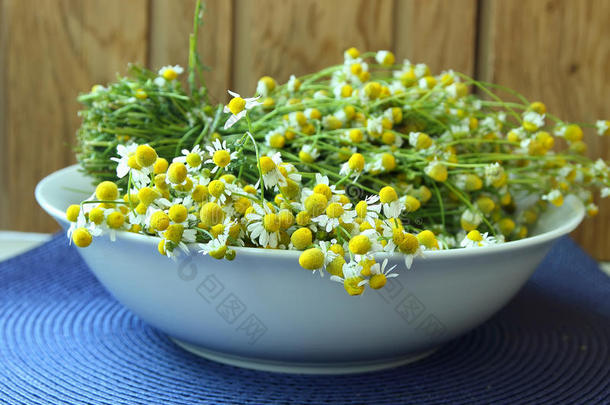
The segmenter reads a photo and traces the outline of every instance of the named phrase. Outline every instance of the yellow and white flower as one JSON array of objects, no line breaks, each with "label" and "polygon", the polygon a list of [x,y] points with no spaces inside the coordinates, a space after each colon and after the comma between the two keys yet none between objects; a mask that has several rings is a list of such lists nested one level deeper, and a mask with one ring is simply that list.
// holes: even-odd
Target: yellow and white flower
[{"label": "yellow and white flower", "polygon": [[258,244],[262,247],[266,247],[277,248],[279,240],[280,221],[278,215],[269,208],[268,205],[253,204],[254,212],[246,215],[246,219],[248,222],[247,229],[250,234],[250,237],[252,241],[258,240]]},{"label": "yellow and white flower", "polygon": [[111,157],[110,159],[118,163],[116,168],[117,178],[121,179],[131,172],[132,182],[137,188],[149,185],[151,180],[149,175],[152,171],[152,167],[141,167],[136,160],[136,152],[139,145],[133,143],[126,145],[121,144],[117,145],[117,153],[120,157]]},{"label": "yellow and white flower", "polygon": [[232,114],[225,123],[224,128],[225,130],[233,126],[233,125],[247,114],[247,111],[261,104],[261,103],[256,101],[261,97],[259,96],[251,98],[242,98],[239,94],[229,90],[228,93],[233,97],[231,101],[225,106],[223,112]]},{"label": "yellow and white flower", "polygon": [[176,157],[171,161],[176,162],[180,162],[186,165],[190,173],[191,172],[198,172],[202,165],[205,153],[199,145],[195,145],[192,150],[182,149],[182,156]]},{"label": "yellow and white flower", "polygon": [[238,155],[236,151],[232,152],[226,145],[226,141],[222,141],[215,139],[211,146],[209,144],[206,148],[211,158],[207,160],[203,164],[214,164],[214,167],[211,171],[211,173],[216,173],[219,169],[223,169],[227,167],[232,161],[236,159]]}]

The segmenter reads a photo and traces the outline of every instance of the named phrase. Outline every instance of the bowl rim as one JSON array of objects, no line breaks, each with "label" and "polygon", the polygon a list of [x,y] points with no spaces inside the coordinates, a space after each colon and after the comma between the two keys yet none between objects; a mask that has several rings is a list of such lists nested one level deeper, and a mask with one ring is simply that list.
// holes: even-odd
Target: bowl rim
[{"label": "bowl rim", "polygon": [[[504,253],[549,242],[573,231],[583,220],[585,213],[585,208],[581,201],[573,195],[568,195],[564,200],[564,205],[569,204],[574,212],[567,221],[546,232],[519,240],[507,242],[470,249],[458,248],[442,250],[425,250],[425,257],[444,258],[451,258],[457,256],[478,256],[491,254]],[[37,185],[35,189],[35,198],[42,208],[59,222],[68,223],[65,217],[65,212],[50,203],[46,197],[45,190],[47,186],[66,174],[71,174],[80,170],[80,164],[74,164],[58,170],[44,177]],[[272,254],[277,257],[296,258],[300,255],[302,251],[294,250],[268,249],[256,247],[247,247],[231,246],[239,255],[251,255]],[[160,239],[158,236],[145,235],[123,231],[116,234],[117,239],[123,239],[129,241],[137,241],[156,245]],[[401,252],[393,253],[376,253],[376,257],[392,259],[399,259],[405,257]],[[192,250],[197,248],[198,243],[191,243],[187,246]]]}]

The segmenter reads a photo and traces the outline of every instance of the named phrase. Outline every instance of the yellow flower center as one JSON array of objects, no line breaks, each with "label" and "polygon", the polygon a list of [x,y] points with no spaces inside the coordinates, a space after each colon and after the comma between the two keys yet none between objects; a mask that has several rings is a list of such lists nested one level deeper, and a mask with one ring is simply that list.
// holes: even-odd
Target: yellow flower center
[{"label": "yellow flower center", "polygon": [[341,277],[345,276],[344,275],[342,270],[343,266],[346,262],[343,256],[337,256],[327,265],[326,269],[331,275],[335,275]]},{"label": "yellow flower center", "polygon": [[395,157],[391,154],[387,153],[383,153],[381,159],[382,166],[388,171],[392,171],[396,166],[396,162]]},{"label": "yellow flower center", "polygon": [[222,167],[222,168],[226,167],[230,163],[231,159],[230,153],[226,150],[222,149],[224,150],[218,150],[214,152],[213,157],[213,161],[218,167]]},{"label": "yellow flower center", "polygon": [[363,69],[361,64],[359,63],[353,63],[352,65],[351,63],[350,69],[351,73],[357,76],[358,76],[362,73]]},{"label": "yellow flower center", "polygon": [[405,233],[403,238],[399,246],[400,251],[406,254],[415,254],[419,246],[419,242],[418,238],[414,235],[410,233]]},{"label": "yellow flower center", "polygon": [[192,167],[196,167],[200,165],[202,161],[201,157],[199,154],[195,153],[189,153],[186,157],[186,161],[189,166]]},{"label": "yellow flower center", "polygon": [[184,230],[183,226],[179,224],[173,224],[168,226],[167,230],[165,231],[164,236],[166,239],[171,241],[177,244],[181,241]]},{"label": "yellow flower center", "polygon": [[178,74],[173,68],[166,68],[163,72],[162,77],[163,75],[163,78],[169,81],[175,80],[177,78]]},{"label": "yellow flower center", "polygon": [[438,243],[436,238],[433,232],[429,230],[423,230],[425,231],[421,231],[417,236],[417,239],[419,243],[430,249],[438,248]]},{"label": "yellow flower center", "polygon": [[315,270],[323,267],[324,263],[324,255],[322,251],[318,248],[310,248],[301,253],[299,259],[299,263],[302,268],[309,270]]},{"label": "yellow flower center", "polygon": [[375,274],[369,279],[369,283],[370,287],[374,289],[379,289],[386,285],[387,280],[386,276],[383,274]]},{"label": "yellow flower center", "polygon": [[263,225],[266,231],[269,232],[275,232],[279,231],[280,227],[280,220],[277,214],[271,213],[270,214],[266,214],[263,218]]},{"label": "yellow flower center", "polygon": [[241,197],[234,202],[234,207],[238,213],[244,215],[247,209],[251,207],[252,204],[250,200],[246,197]]},{"label": "yellow flower center", "polygon": [[219,260],[224,258],[227,251],[227,247],[226,245],[222,245],[217,249],[213,251],[210,251],[209,254],[212,257]]},{"label": "yellow flower center", "polygon": [[309,153],[303,150],[299,151],[299,158],[302,162],[307,163],[311,163],[315,162],[315,158]]},{"label": "yellow flower center", "polygon": [[365,201],[361,201],[357,203],[355,209],[357,214],[359,218],[365,218],[368,211],[368,205]]},{"label": "yellow flower center", "polygon": [[86,247],[90,245],[92,241],[92,237],[88,230],[84,228],[78,228],[73,232],[72,237],[72,239],[75,245],[82,248]]},{"label": "yellow flower center", "polygon": [[405,211],[409,213],[417,211],[420,208],[421,204],[419,200],[413,196],[407,195],[405,199]]},{"label": "yellow flower center", "polygon": [[66,211],[66,219],[71,222],[76,222],[79,214],[80,212],[80,206],[78,205],[70,205]]},{"label": "yellow flower center", "polygon": [[380,190],[379,194],[381,203],[390,203],[398,199],[397,193],[396,192],[394,188],[390,186],[385,186]]},{"label": "yellow flower center", "polygon": [[498,228],[500,231],[504,236],[508,236],[512,233],[515,228],[515,223],[512,219],[508,218],[502,218],[498,223]]},{"label": "yellow flower center", "polygon": [[344,213],[344,209],[342,205],[339,203],[336,202],[329,204],[327,208],[326,209],[326,213],[328,217],[333,218],[339,218]]},{"label": "yellow flower center", "polygon": [[144,187],[139,190],[138,194],[138,198],[142,204],[146,206],[150,205],[153,202],[158,198],[160,197],[160,193],[152,188],[148,187]]},{"label": "yellow flower center", "polygon": [[272,171],[277,167],[271,158],[267,156],[262,156],[264,157],[261,157],[259,162],[261,170],[263,174],[267,174]]},{"label": "yellow flower center", "polygon": [[288,209],[284,209],[280,211],[278,215],[280,227],[281,230],[286,230],[291,227],[294,223],[295,219],[294,216],[291,211],[287,210]]},{"label": "yellow flower center", "polygon": [[351,86],[348,84],[342,86],[341,91],[340,93],[341,97],[346,98],[351,96],[353,91],[352,86]]},{"label": "yellow flower center", "polygon": [[487,215],[491,213],[494,209],[495,208],[495,204],[493,200],[491,198],[487,197],[481,197],[476,200],[476,203],[481,212]]},{"label": "yellow flower center", "polygon": [[104,218],[104,211],[100,208],[95,207],[91,210],[89,214],[89,220],[95,224],[97,225],[101,224]]},{"label": "yellow flower center", "polygon": [[357,254],[361,255],[365,254],[370,250],[371,246],[371,242],[366,235],[358,235],[351,238],[349,242],[349,249],[353,254]]},{"label": "yellow flower center", "polygon": [[296,223],[300,226],[304,226],[309,225],[311,221],[311,217],[309,213],[305,211],[302,211],[297,214],[296,219]]},{"label": "yellow flower center", "polygon": [[181,223],[185,221],[186,220],[188,215],[188,211],[186,207],[184,205],[180,204],[176,204],[172,206],[171,206],[169,210],[169,218],[173,221],[177,223]]},{"label": "yellow flower center", "polygon": [[270,136],[269,141],[269,145],[273,148],[280,149],[284,147],[285,145],[286,140],[284,136],[280,134],[274,134]]},{"label": "yellow flower center", "polygon": [[351,47],[345,51],[345,53],[354,59],[359,57],[360,53],[358,49],[354,47]]},{"label": "yellow flower center", "polygon": [[428,167],[428,170],[426,170],[426,174],[430,177],[436,181],[441,182],[443,182],[447,180],[448,176],[448,172],[446,168],[443,164],[439,163],[436,163]]},{"label": "yellow flower center", "polygon": [[217,198],[218,198],[224,193],[225,189],[225,185],[222,181],[218,180],[212,180],[208,185],[208,190],[210,194],[211,195]]},{"label": "yellow flower center", "polygon": [[147,98],[148,96],[146,92],[142,89],[140,88],[135,91],[135,97],[138,99],[143,100]]},{"label": "yellow flower center", "polygon": [[183,163],[179,162],[173,162],[169,167],[167,173],[167,177],[171,183],[175,184],[179,184],[183,183],[186,179],[187,173],[187,168]]},{"label": "yellow flower center", "polygon": [[308,228],[298,228],[291,236],[291,241],[295,248],[299,250],[304,250],[307,246],[311,245],[313,236],[311,230]]},{"label": "yellow flower center", "polygon": [[379,95],[381,91],[381,85],[377,82],[372,81],[374,82],[370,82],[365,85],[363,90],[365,95],[371,100],[376,99]]},{"label": "yellow flower center", "polygon": [[571,142],[576,142],[582,140],[583,136],[583,132],[580,126],[576,125],[577,124],[573,124],[566,127],[564,134],[565,139]]},{"label": "yellow flower center", "polygon": [[107,220],[107,224],[110,228],[114,229],[118,229],[122,227],[125,221],[125,217],[121,212],[115,211],[108,215]]},{"label": "yellow flower center", "polygon": [[246,105],[246,101],[243,98],[239,97],[235,97],[229,102],[228,107],[232,114],[236,115],[243,111]]},{"label": "yellow flower center", "polygon": [[346,279],[344,282],[344,287],[350,296],[360,295],[364,292],[365,286],[363,285],[359,286],[358,284],[362,281],[365,280],[361,277],[351,277],[353,278]]},{"label": "yellow flower center", "polygon": [[158,157],[156,152],[153,148],[148,145],[139,145],[136,150],[135,157],[136,155],[136,161],[139,166],[144,167],[148,167],[153,165],[156,161]]},{"label": "yellow flower center", "polygon": [[259,81],[263,83],[269,92],[273,91],[275,89],[276,85],[276,83],[274,79],[269,76],[264,76],[260,78]]},{"label": "yellow flower center", "polygon": [[328,200],[325,195],[318,193],[314,193],[308,197],[305,201],[305,208],[308,214],[315,217],[323,213],[328,203]]},{"label": "yellow flower center", "polygon": [[165,173],[167,170],[169,165],[167,160],[163,158],[157,158],[157,159],[153,167],[154,174],[158,174]]},{"label": "yellow flower center", "polygon": [[162,211],[158,211],[154,213],[153,213],[150,220],[150,225],[154,230],[161,231],[165,231],[168,227],[170,224],[170,220],[167,214],[166,214]]},{"label": "yellow flower center", "polygon": [[484,239],[483,238],[481,234],[478,230],[472,230],[467,234],[467,238],[475,242],[480,242]]},{"label": "yellow flower center", "polygon": [[193,191],[191,195],[193,200],[197,202],[201,202],[208,197],[209,194],[207,186],[201,185],[197,185],[193,190]]},{"label": "yellow flower center", "polygon": [[348,165],[350,169],[357,172],[361,172],[364,168],[365,164],[365,160],[363,155],[359,153],[354,153],[350,158],[348,161]]},{"label": "yellow flower center", "polygon": [[351,129],[348,133],[351,142],[355,143],[359,143],[363,141],[364,137],[364,135],[362,131],[358,129]]},{"label": "yellow flower center", "polygon": [[332,191],[329,186],[323,183],[318,183],[313,189],[314,193],[316,193],[321,194],[325,196],[328,201],[332,198]]},{"label": "yellow flower center", "polygon": [[96,187],[96,191],[95,193],[98,200],[109,201],[115,201],[118,197],[118,188],[115,183],[108,181],[103,181]]},{"label": "yellow flower center", "polygon": [[206,228],[213,226],[223,221],[224,217],[224,213],[221,207],[216,203],[212,202],[208,202],[201,208],[200,213],[200,218],[202,225]]}]

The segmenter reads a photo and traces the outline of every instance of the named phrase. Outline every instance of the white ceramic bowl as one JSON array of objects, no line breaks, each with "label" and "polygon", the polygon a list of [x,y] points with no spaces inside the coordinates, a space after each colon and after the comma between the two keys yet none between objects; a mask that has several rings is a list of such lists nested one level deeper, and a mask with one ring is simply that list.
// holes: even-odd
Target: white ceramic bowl
[{"label": "white ceramic bowl", "polygon": [[[122,232],[114,243],[104,236],[95,239],[91,246],[78,251],[98,279],[118,300],[148,323],[171,336],[178,345],[207,358],[240,366],[276,371],[311,373],[341,373],[365,371],[400,365],[422,357],[444,343],[481,324],[509,301],[526,281],[544,257],[555,240],[576,228],[583,218],[584,208],[577,199],[568,197],[562,207],[550,209],[542,216],[534,237],[489,247],[428,252],[425,258],[416,259],[412,270],[406,272],[401,255],[391,256],[390,263],[399,265],[400,274],[379,291],[368,289],[359,297],[348,297],[341,285],[302,269],[298,264],[299,252],[238,248],[235,261],[219,261],[193,252],[174,261],[158,255],[156,247],[158,238]],[[68,226],[64,213],[68,205],[84,199],[93,189],[92,182],[72,166],[49,175],[38,184],[35,194],[39,204],[64,227]]]}]

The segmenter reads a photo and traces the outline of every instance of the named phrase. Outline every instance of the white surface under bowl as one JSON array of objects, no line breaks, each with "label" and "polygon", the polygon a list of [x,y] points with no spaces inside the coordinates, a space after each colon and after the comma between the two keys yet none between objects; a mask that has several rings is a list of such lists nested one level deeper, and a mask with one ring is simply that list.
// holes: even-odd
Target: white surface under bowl
[{"label": "white surface under bowl", "polygon": [[[542,216],[535,235],[526,239],[488,247],[427,252],[426,257],[415,260],[412,270],[406,271],[401,254],[392,256],[389,263],[399,265],[400,274],[379,291],[368,289],[359,297],[348,297],[341,285],[314,275],[298,266],[299,252],[238,248],[235,261],[219,261],[193,252],[174,261],[159,255],[156,249],[158,238],[121,232],[114,243],[104,236],[95,239],[91,246],[78,251],[100,282],[122,303],[145,321],[167,334],[186,349],[214,360],[246,367],[276,371],[308,373],[341,373],[367,371],[399,365],[423,357],[437,347],[479,325],[506,304],[523,285],[544,257],[555,240],[576,228],[583,218],[584,208],[576,198],[568,197],[562,207],[549,209]],[[94,190],[90,180],[79,173],[76,165],[48,175],[36,188],[36,197],[40,205],[64,227],[69,226],[63,213],[69,204],[81,201]]]}]

